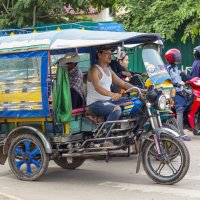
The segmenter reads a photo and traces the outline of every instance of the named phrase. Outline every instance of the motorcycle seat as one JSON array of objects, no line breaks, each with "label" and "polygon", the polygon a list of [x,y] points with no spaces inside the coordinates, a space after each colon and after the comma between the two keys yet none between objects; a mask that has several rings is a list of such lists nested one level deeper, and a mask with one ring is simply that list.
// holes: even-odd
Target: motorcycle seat
[{"label": "motorcycle seat", "polygon": [[85,109],[83,108],[79,108],[73,109],[71,114],[74,116],[76,115],[80,115],[84,113],[85,113],[85,116],[91,121],[95,124],[97,124],[101,122],[104,122],[104,118],[103,117],[94,115],[89,109],[88,107],[85,107]]}]

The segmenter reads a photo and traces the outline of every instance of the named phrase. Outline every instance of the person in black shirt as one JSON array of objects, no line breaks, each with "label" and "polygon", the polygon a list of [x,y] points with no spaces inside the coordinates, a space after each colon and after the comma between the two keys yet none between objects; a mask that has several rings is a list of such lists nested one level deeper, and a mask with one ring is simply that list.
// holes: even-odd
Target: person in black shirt
[{"label": "person in black shirt", "polygon": [[113,70],[118,77],[124,80],[126,77],[130,77],[133,75],[128,71],[126,69],[127,66],[128,68],[129,60],[128,56],[125,51],[121,51],[119,52],[115,55],[115,60],[112,60],[110,64],[111,69]]},{"label": "person in black shirt", "polygon": [[[129,71],[128,72],[126,68],[128,67],[129,62],[129,58],[125,51],[120,49],[119,48],[117,54],[113,55],[115,56],[115,59],[111,61],[110,66],[113,71],[117,76],[123,80],[125,80],[129,82],[131,84],[138,87],[143,88],[144,88],[144,86],[142,82],[138,76],[132,76],[135,75],[146,76],[146,73],[137,73]],[[118,92],[122,89],[114,85],[113,84],[111,90],[117,92]]]}]

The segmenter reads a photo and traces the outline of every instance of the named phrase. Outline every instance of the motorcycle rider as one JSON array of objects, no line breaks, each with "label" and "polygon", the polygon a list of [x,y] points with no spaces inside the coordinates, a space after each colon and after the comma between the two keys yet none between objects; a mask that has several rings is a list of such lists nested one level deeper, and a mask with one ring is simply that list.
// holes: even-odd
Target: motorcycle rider
[{"label": "motorcycle rider", "polygon": [[[111,84],[113,83],[125,89],[128,89],[134,86],[126,82],[121,79],[111,70],[110,65],[111,60],[112,52],[110,47],[102,47],[97,50],[96,56],[97,58],[97,64],[93,65],[90,69],[88,73],[87,80],[87,105],[88,105],[91,112],[96,115],[104,117],[107,121],[112,121],[117,120],[120,118],[121,114],[121,109],[119,105],[127,101],[127,99],[122,98],[121,99],[122,95],[118,93],[111,92]],[[110,124],[107,124],[106,128],[107,130],[110,128]],[[136,91],[136,92],[141,89],[137,88],[139,89],[134,89],[131,91]]]},{"label": "motorcycle rider", "polygon": [[177,49],[169,49],[165,54],[166,62],[167,60],[168,64],[167,69],[171,77],[171,79],[172,83],[176,90],[176,95],[174,98],[174,106],[176,110],[177,118],[177,122],[179,130],[179,133],[181,137],[184,141],[189,141],[191,140],[190,137],[185,134],[183,128],[183,113],[186,107],[187,101],[186,97],[184,95],[183,86],[186,84],[182,81],[181,77],[180,73],[181,73],[178,69],[177,64],[181,63],[182,61],[182,57],[181,52]]},{"label": "motorcycle rider", "polygon": [[192,79],[192,78],[199,77],[200,79],[200,46],[198,46],[193,49],[193,53],[195,60],[193,62],[191,72],[189,75],[185,75],[187,74],[184,72],[181,73],[182,80],[185,82]]},{"label": "motorcycle rider", "polygon": [[191,69],[190,79],[194,78],[195,77],[200,77],[200,46],[198,46],[194,48],[193,53],[195,59],[192,65],[192,71]]}]

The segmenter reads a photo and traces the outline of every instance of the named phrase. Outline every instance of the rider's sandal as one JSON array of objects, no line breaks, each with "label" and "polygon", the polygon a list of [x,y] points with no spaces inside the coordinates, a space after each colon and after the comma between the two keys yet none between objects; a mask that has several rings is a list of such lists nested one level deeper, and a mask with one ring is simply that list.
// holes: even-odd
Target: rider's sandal
[{"label": "rider's sandal", "polygon": [[186,135],[182,135],[181,137],[183,141],[191,141],[191,138],[190,137]]}]

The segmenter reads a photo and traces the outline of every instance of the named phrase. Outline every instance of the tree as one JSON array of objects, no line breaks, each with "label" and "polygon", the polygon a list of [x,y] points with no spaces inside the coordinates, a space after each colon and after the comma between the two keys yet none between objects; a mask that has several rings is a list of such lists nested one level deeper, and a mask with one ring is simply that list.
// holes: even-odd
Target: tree
[{"label": "tree", "polygon": [[192,38],[193,40],[200,36],[200,7],[199,0],[147,0],[119,0],[116,5],[116,10],[119,11],[123,7],[125,11],[125,15],[122,11],[116,18],[116,20],[121,21],[124,25],[127,30],[131,31],[150,32],[154,32],[159,33],[167,39],[173,40],[175,37],[177,32],[181,34],[182,40],[185,42],[187,38]]},{"label": "tree", "polygon": [[78,18],[65,12],[64,7],[68,7],[70,5],[77,13],[81,10],[87,13],[89,5],[92,5],[100,10],[103,7],[110,7],[114,4],[115,0],[103,0],[99,1],[93,0],[0,0],[0,29],[9,28],[13,25],[17,25],[19,27],[35,26],[36,22],[41,22],[46,24],[51,23],[61,23],[69,21],[71,22],[78,21]]}]

